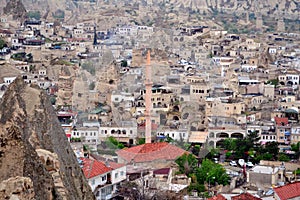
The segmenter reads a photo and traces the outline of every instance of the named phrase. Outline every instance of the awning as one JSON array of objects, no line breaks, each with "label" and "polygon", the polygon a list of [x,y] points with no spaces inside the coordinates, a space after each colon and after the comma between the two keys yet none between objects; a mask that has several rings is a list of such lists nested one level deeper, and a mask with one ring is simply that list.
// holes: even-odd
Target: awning
[{"label": "awning", "polygon": [[191,132],[189,139],[189,142],[192,143],[206,143],[207,138],[208,136],[208,132],[202,132],[195,131]]},{"label": "awning", "polygon": [[285,134],[285,136],[290,136],[292,134],[288,131],[286,131]]}]

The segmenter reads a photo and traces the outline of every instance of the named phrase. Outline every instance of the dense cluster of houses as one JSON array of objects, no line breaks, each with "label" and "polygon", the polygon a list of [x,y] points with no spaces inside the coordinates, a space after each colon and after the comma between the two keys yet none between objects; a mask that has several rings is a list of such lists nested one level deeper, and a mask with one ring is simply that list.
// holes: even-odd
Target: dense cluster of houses
[{"label": "dense cluster of houses", "polygon": [[[14,28],[10,27],[11,19],[6,16],[1,16],[0,38],[8,44],[0,50],[0,55],[2,66],[9,64],[20,70],[20,74],[26,83],[38,85],[55,99],[60,91],[64,91],[63,102],[69,102],[61,105],[55,101],[51,102],[57,109],[57,116],[69,140],[73,143],[77,141],[97,147],[111,137],[128,146],[134,146],[140,139],[145,137],[145,104],[144,65],[139,65],[134,62],[136,50],[148,47],[156,48],[151,55],[157,62],[158,52],[168,51],[167,64],[158,69],[152,63],[153,73],[153,82],[151,100],[152,141],[159,141],[167,139],[193,144],[206,145],[210,148],[219,147],[225,138],[242,139],[252,132],[258,133],[260,145],[273,141],[279,143],[280,151],[287,154],[292,154],[291,145],[300,142],[300,129],[299,116],[300,102],[299,98],[300,64],[300,34],[292,33],[280,33],[256,35],[244,35],[230,34],[222,30],[215,30],[206,26],[196,27],[187,27],[171,30],[162,30],[151,26],[119,25],[102,31],[93,21],[71,25],[63,23],[59,24],[37,20],[27,20]],[[117,151],[117,161],[95,155],[81,155],[82,152],[76,152],[84,173],[97,199],[111,199],[121,182],[127,180],[134,180],[149,192],[159,188],[177,192],[186,188],[190,182],[189,177],[176,175],[172,162],[186,151],[165,142],[144,145]],[[62,69],[67,66],[74,68],[80,74],[80,60],[91,60],[104,57],[106,51],[111,51],[117,70],[110,73],[103,72],[105,78],[112,76],[120,77],[115,84],[111,78],[110,83],[117,85],[112,90],[104,92],[97,91],[97,87],[87,91],[91,104],[88,106],[74,101],[75,97],[80,99],[82,95],[74,90],[74,77]],[[257,167],[250,170],[248,182],[255,184],[259,182],[273,185],[283,181],[282,166],[261,168]],[[6,89],[16,76],[10,75],[4,77],[0,86],[0,99]],[[63,66],[58,77],[53,76],[52,68],[53,63]],[[274,192],[277,199],[286,199],[281,197],[284,189],[276,188]],[[296,182],[282,187],[283,188],[299,187]],[[243,198],[234,197],[230,199],[252,199],[247,197]],[[218,199],[229,199],[221,195]],[[101,85],[101,77],[97,80]],[[265,172],[266,176],[260,176]],[[126,65],[121,63],[126,61]]]}]

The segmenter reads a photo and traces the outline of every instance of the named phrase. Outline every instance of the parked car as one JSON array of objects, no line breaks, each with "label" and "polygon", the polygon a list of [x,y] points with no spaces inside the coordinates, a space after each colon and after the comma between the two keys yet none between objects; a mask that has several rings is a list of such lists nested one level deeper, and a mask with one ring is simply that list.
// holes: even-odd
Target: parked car
[{"label": "parked car", "polygon": [[236,161],[230,161],[229,165],[230,164],[232,166],[237,166],[237,165]]},{"label": "parked car", "polygon": [[246,163],[246,166],[249,167],[253,167],[254,166],[252,162],[251,163],[250,161]]}]

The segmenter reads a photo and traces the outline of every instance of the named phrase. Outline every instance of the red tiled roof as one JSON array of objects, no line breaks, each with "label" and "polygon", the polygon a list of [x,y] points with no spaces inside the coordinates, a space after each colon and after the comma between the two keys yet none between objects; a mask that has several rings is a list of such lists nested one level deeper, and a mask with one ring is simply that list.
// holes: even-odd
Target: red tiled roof
[{"label": "red tiled roof", "polygon": [[231,200],[261,200],[263,199],[254,196],[248,193],[244,193],[236,196],[231,197]]},{"label": "red tiled roof", "polygon": [[208,200],[226,200],[226,198],[221,194],[217,194],[219,195],[209,198]]},{"label": "red tiled roof", "polygon": [[113,169],[117,169],[122,167],[126,165],[125,164],[113,162],[113,160],[109,159],[106,158],[99,155],[94,154],[90,154],[90,158],[92,158],[99,161],[100,162],[104,163],[104,164],[108,163],[108,165],[105,165],[111,167]]},{"label": "red tiled roof", "polygon": [[174,160],[185,153],[190,153],[166,142],[160,142],[158,143],[150,143],[144,144],[129,148],[120,150],[116,152],[119,156],[129,162],[133,161],[138,163],[141,162],[150,162],[156,160]]},{"label": "red tiled roof", "polygon": [[288,118],[286,118],[274,117],[274,118],[276,125],[282,126],[286,126],[288,123]]},{"label": "red tiled roof", "polygon": [[0,29],[0,33],[7,34],[13,34],[11,31],[3,29]]},{"label": "red tiled roof", "polygon": [[92,160],[87,158],[79,158],[83,161],[83,165],[82,169],[86,178],[88,179],[99,175],[104,174],[110,171],[114,168],[108,167],[102,162],[96,160]]},{"label": "red tiled roof", "polygon": [[285,200],[297,197],[300,197],[300,181],[296,182],[279,187],[275,188],[274,187],[274,191],[278,196],[281,200]]},{"label": "red tiled roof", "polygon": [[126,165],[125,164],[113,162],[110,161],[108,162],[110,167],[113,169],[117,169],[122,167]]}]

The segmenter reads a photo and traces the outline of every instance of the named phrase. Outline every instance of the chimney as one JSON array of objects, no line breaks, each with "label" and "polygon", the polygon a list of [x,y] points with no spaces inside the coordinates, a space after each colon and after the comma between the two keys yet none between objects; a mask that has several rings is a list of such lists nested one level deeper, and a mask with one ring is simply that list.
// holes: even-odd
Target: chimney
[{"label": "chimney", "polygon": [[106,167],[110,167],[110,165],[108,161],[108,158],[106,158],[105,163]]},{"label": "chimney", "polygon": [[151,143],[151,123],[152,125],[151,118],[151,110],[152,102],[151,104],[152,90],[151,74],[150,59],[150,50],[148,50],[147,55],[146,73],[145,85],[146,89],[145,102],[146,106],[145,115],[146,120],[145,133],[145,142],[147,143]]}]

